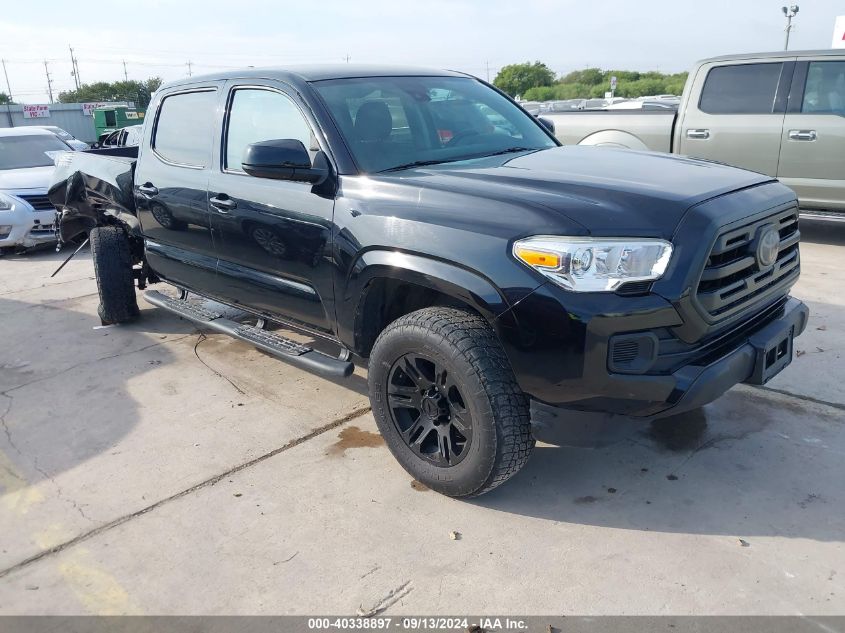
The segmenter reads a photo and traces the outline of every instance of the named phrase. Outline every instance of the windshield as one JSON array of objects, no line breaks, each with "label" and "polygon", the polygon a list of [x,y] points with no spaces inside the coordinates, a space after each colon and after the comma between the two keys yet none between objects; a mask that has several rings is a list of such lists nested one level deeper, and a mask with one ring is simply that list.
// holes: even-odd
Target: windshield
[{"label": "windshield", "polygon": [[70,140],[75,138],[72,135],[63,129],[58,127],[52,126],[46,126],[43,128],[50,131],[60,138],[64,140]]},{"label": "windshield", "polygon": [[372,173],[420,163],[446,162],[492,155],[501,152],[550,148],[557,145],[531,116],[497,92],[470,77],[374,77],[331,80],[315,82],[314,86],[322,97],[343,134],[358,165],[363,171]]},{"label": "windshield", "polygon": [[68,146],[51,134],[20,136],[0,136],[0,170],[15,169],[55,165],[48,152],[69,151]]}]

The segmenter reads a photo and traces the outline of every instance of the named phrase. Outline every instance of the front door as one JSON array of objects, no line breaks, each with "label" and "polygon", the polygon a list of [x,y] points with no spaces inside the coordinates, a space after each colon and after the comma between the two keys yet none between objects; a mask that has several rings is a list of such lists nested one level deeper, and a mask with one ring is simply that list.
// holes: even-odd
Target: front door
[{"label": "front door", "polygon": [[[690,94],[701,94],[697,103],[689,102],[679,124],[678,153],[694,157],[709,159],[762,173],[774,177],[777,173],[781,133],[784,119],[785,97],[793,65],[787,61],[718,65],[702,68]],[[784,95],[783,104],[779,98],[780,94]]]},{"label": "front door", "polygon": [[801,63],[796,71],[795,98],[791,97],[784,124],[778,177],[782,182],[795,190],[803,208],[812,209],[845,211],[845,61],[812,61]]},{"label": "front door", "polygon": [[278,139],[298,139],[308,148],[312,159],[320,147],[303,105],[279,84],[269,82],[263,84],[230,82],[228,86],[227,107],[219,151],[220,163],[212,173],[209,184],[209,201],[217,247],[219,292],[234,302],[271,317],[294,322],[325,332],[332,332],[333,296],[330,243],[334,196],[317,193],[318,188],[306,183],[251,177],[242,170],[241,161],[246,145],[257,142]]},{"label": "front door", "polygon": [[146,130],[134,182],[135,201],[146,242],[147,259],[152,269],[168,281],[202,293],[208,293],[214,286],[217,255],[213,243],[207,199],[208,180],[212,161],[213,134],[218,93],[216,85],[163,95],[156,110],[155,123]]}]

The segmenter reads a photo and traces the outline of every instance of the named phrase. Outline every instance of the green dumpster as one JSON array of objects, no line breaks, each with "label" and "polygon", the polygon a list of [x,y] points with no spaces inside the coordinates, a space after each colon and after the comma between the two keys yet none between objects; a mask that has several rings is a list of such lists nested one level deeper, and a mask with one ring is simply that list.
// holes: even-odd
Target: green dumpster
[{"label": "green dumpster", "polygon": [[146,111],[125,106],[110,106],[97,109],[93,111],[94,121],[97,139],[105,132],[116,130],[132,125],[143,124]]}]

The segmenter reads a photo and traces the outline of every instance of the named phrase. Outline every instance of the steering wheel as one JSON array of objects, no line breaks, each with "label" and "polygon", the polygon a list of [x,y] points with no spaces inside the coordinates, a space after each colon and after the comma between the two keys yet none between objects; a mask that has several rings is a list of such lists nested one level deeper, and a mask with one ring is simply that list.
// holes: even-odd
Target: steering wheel
[{"label": "steering wheel", "polygon": [[450,147],[460,145],[463,140],[467,138],[479,135],[481,133],[477,130],[472,129],[468,129],[457,132],[449,141],[447,145]]}]

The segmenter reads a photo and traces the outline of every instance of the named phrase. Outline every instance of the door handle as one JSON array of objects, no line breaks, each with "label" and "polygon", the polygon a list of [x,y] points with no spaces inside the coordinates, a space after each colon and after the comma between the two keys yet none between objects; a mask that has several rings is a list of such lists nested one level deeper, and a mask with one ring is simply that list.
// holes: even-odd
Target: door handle
[{"label": "door handle", "polygon": [[708,129],[688,129],[686,133],[687,138],[694,139],[709,139],[710,133]]},{"label": "door handle", "polygon": [[210,198],[209,203],[221,213],[227,213],[237,207],[237,203],[225,194],[219,194],[217,196]]},{"label": "door handle", "polygon": [[157,195],[160,191],[154,186],[148,182],[143,184],[138,187],[138,191],[142,194],[149,197]]},{"label": "door handle", "polygon": [[817,140],[817,132],[814,130],[789,130],[788,136],[790,140],[801,141],[813,141]]}]

